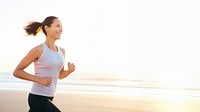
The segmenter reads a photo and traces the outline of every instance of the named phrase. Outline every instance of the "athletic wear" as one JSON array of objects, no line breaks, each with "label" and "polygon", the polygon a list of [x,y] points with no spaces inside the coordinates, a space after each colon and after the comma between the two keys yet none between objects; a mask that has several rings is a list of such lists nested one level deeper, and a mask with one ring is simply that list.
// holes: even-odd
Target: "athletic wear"
[{"label": "athletic wear", "polygon": [[34,62],[35,68],[35,75],[39,77],[51,77],[52,79],[52,81],[50,85],[49,86],[45,86],[35,82],[34,81],[28,98],[29,108],[30,106],[29,112],[62,112],[50,101],[52,101],[55,93],[57,82],[58,77],[63,66],[64,62],[64,57],[60,48],[57,47],[58,51],[54,51],[48,48],[49,47],[45,44],[47,43],[42,43],[43,51],[39,59]]},{"label": "athletic wear", "polygon": [[36,95],[40,95],[49,97],[53,97],[56,89],[57,81],[59,75],[62,67],[63,67],[64,61],[64,57],[60,48],[57,47],[58,51],[54,51],[48,48],[48,47],[45,42],[42,44],[43,48],[43,52],[41,56],[38,60],[36,60],[34,64],[35,66],[35,75],[41,77],[49,77],[53,78],[51,84],[49,86],[45,86],[35,82],[33,82],[32,88],[30,92],[31,93]]},{"label": "athletic wear", "polygon": [[30,108],[29,112],[62,112],[51,102],[53,99],[53,97],[48,97],[44,96],[36,95],[30,93],[28,97],[28,103],[30,107]]}]

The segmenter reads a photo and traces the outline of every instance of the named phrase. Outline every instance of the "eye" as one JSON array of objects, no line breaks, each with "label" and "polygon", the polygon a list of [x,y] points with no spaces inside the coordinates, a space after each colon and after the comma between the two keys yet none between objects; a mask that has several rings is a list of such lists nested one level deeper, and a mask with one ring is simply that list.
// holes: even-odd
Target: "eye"
[{"label": "eye", "polygon": [[59,24],[58,23],[57,27],[61,27],[61,28],[63,27]]},{"label": "eye", "polygon": [[57,26],[58,27],[60,27],[59,23]]}]

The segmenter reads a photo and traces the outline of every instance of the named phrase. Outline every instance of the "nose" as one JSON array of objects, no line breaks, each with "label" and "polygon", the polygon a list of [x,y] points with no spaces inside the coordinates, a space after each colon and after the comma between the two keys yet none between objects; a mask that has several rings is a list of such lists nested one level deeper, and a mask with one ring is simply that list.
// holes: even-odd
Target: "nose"
[{"label": "nose", "polygon": [[60,26],[59,30],[62,34],[63,31],[62,26],[61,28]]}]

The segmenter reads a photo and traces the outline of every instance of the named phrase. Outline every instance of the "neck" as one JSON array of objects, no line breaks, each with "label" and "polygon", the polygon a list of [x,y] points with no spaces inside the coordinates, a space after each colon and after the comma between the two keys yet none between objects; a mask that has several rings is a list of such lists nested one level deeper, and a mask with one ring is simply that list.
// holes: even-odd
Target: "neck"
[{"label": "neck", "polygon": [[55,40],[54,40],[47,38],[45,42],[49,49],[54,50],[52,51],[57,51],[57,48],[55,44]]}]

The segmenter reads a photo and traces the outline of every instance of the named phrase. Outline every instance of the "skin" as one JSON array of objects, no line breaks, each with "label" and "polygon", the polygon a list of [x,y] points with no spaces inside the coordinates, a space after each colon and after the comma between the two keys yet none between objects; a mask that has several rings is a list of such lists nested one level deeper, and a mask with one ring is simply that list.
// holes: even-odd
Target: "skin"
[{"label": "skin", "polygon": [[[31,49],[28,53],[21,61],[15,69],[13,73],[14,76],[19,78],[22,79],[35,82],[41,84],[45,86],[49,86],[51,84],[52,80],[52,78],[50,77],[40,77],[30,74],[23,70],[25,69],[33,62],[34,62],[38,59],[39,59],[43,51],[42,44]],[[58,51],[57,46],[56,48],[55,41],[59,39],[62,33],[62,27],[61,23],[59,19],[55,19],[53,23],[52,23],[50,27],[46,26],[45,25],[45,29],[47,33],[46,40],[45,42],[48,47],[52,50],[54,51]],[[65,70],[63,65],[63,67],[59,75],[59,79],[62,79],[66,77],[70,74],[75,71],[75,65],[72,63],[68,63],[68,70]],[[64,56],[65,56],[65,51],[62,47],[61,50]]]}]

